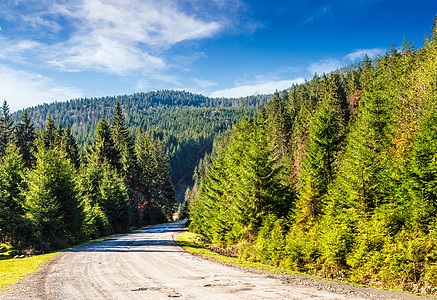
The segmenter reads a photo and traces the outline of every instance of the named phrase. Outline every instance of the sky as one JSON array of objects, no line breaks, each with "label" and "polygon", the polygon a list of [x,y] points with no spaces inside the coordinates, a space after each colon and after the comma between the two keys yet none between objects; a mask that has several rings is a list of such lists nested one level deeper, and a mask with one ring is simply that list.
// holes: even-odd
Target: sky
[{"label": "sky", "polygon": [[371,58],[383,55],[393,47],[399,48],[405,41],[412,42],[416,49],[422,47],[425,37],[431,35],[433,22],[437,12],[437,0],[287,0],[64,0],[0,0],[0,100],[6,100],[12,111],[41,104],[85,97],[102,97],[166,89],[183,90],[215,97],[238,97],[279,91],[312,78],[316,74],[320,75],[362,60],[366,54]]}]

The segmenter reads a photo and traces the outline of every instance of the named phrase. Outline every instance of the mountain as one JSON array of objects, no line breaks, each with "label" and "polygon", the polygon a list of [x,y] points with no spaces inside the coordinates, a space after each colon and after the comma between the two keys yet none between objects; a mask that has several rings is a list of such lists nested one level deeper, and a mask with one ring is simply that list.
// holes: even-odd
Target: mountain
[{"label": "mountain", "polygon": [[[126,123],[132,134],[140,128],[159,139],[164,144],[164,148],[169,158],[172,171],[172,180],[174,184],[179,186],[178,191],[182,196],[187,185],[191,184],[192,173],[198,161],[207,152],[211,150],[214,135],[224,132],[230,128],[244,116],[250,116],[254,114],[257,107],[264,106],[272,95],[262,95],[239,98],[212,98],[183,91],[162,90],[136,94],[97,98],[84,98],[35,106],[27,109],[28,113],[36,127],[44,128],[48,114],[58,123],[65,127],[70,124],[72,132],[80,145],[84,151],[93,142],[93,138],[99,119],[103,116],[110,120],[117,100],[121,105],[125,116]],[[14,119],[21,119],[24,110],[14,113]]]}]

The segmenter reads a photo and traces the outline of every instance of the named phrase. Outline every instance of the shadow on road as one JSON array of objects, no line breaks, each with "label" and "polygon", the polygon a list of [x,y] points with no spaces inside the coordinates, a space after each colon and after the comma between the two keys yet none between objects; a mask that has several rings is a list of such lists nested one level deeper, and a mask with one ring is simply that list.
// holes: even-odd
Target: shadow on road
[{"label": "shadow on road", "polygon": [[185,252],[171,239],[169,239],[168,234],[160,239],[161,235],[159,234],[172,233],[179,233],[185,231],[183,227],[184,222],[178,222],[153,226],[148,229],[139,231],[113,238],[109,238],[103,241],[94,243],[71,249],[65,252],[142,252],[146,253],[147,252]]}]

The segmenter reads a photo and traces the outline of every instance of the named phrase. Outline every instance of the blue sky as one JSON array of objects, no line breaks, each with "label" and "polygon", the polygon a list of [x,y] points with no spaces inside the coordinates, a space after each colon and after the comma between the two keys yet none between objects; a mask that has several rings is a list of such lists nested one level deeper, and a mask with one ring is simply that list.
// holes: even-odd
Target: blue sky
[{"label": "blue sky", "polygon": [[425,35],[431,35],[431,29],[437,10],[437,0],[353,0],[316,0],[312,1],[274,0],[89,0],[1,0],[0,5],[0,100],[6,99],[12,111],[34,105],[83,97],[97,97],[163,89],[185,90],[211,96],[237,97],[281,90],[312,77],[361,60],[366,53],[370,58],[385,53],[394,43],[397,48],[406,40],[414,43],[416,48],[421,48]]}]

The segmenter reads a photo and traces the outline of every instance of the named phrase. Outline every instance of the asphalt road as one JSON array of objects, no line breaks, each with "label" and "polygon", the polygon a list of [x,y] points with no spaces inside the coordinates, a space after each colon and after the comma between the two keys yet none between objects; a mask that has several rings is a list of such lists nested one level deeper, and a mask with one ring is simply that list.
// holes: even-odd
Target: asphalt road
[{"label": "asphalt road", "polygon": [[38,273],[24,279],[10,290],[9,294],[1,295],[0,299],[75,299],[167,299],[171,298],[188,299],[360,299],[395,299],[422,298],[410,295],[370,289],[301,276],[278,276],[254,272],[212,261],[186,252],[174,242],[174,238],[183,231],[183,221],[154,226],[147,230],[124,235],[104,241],[76,248],[58,255],[54,260],[49,263]]}]

